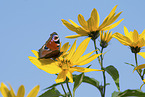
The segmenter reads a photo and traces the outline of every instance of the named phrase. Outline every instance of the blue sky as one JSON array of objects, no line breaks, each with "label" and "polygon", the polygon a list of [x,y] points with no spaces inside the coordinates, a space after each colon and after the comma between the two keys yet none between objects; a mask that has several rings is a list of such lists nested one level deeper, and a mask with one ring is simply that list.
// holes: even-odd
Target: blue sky
[{"label": "blue sky", "polygon": [[[1,0],[0,3],[0,42],[1,46],[0,51],[1,51],[0,62],[0,81],[5,83],[9,82],[12,86],[16,92],[21,84],[25,85],[26,90],[26,94],[36,85],[40,85],[41,90],[39,93],[39,95],[43,93],[43,89],[55,83],[56,76],[45,72],[40,70],[29,61],[28,56],[33,56],[31,50],[38,50],[45,42],[49,37],[50,34],[55,31],[59,34],[60,39],[62,43],[70,42],[71,46],[75,39],[66,39],[65,36],[76,34],[69,30],[62,24],[61,19],[65,19],[66,20],[71,19],[78,23],[77,16],[81,13],[87,20],[90,16],[91,12],[93,8],[96,8],[99,13],[101,22],[109,13],[114,6],[118,5],[116,13],[123,11],[118,20],[124,18],[120,25],[110,31],[117,32],[124,34],[123,30],[123,26],[126,26],[132,32],[135,28],[140,34],[145,28],[145,15],[144,11],[145,7],[145,1],[143,0],[91,0],[30,0]],[[126,62],[135,64],[134,57],[129,48],[129,47],[125,46],[120,43],[115,39],[112,39],[108,47],[105,51],[108,51],[105,56],[104,61],[104,66],[113,65],[118,69],[120,76],[120,85],[121,91],[128,89],[138,89],[142,83],[141,79],[135,71],[133,74],[133,68],[123,63]],[[94,87],[90,85],[83,83],[76,91],[76,97],[100,97],[99,91]],[[107,73],[107,82],[111,84],[107,86],[106,97],[110,97],[112,92],[117,90],[117,89],[111,77]],[[103,83],[102,76],[102,72],[91,72],[85,74],[89,76],[93,77]],[[93,43],[91,40],[85,53],[89,52],[94,50]],[[96,64],[97,60],[93,60],[90,64],[93,64],[92,68],[101,69],[98,63]],[[86,37],[82,37],[77,39],[77,46],[83,41]],[[145,63],[145,59],[139,56],[138,55],[139,64]],[[63,93],[60,86],[56,87]],[[145,86],[141,89],[145,92]],[[140,51],[145,51],[144,48]],[[72,84],[71,87],[72,90]]]}]

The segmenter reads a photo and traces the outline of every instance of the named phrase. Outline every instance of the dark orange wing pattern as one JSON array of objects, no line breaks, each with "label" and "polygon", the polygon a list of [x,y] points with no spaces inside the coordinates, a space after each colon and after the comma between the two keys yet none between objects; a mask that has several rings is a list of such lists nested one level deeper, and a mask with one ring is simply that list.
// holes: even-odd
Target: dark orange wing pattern
[{"label": "dark orange wing pattern", "polygon": [[42,47],[43,48],[39,49],[39,56],[40,60],[42,58],[55,58],[59,56],[60,54],[60,49],[59,51],[60,45],[60,43],[58,35],[56,32],[53,32],[50,36],[50,37]]}]

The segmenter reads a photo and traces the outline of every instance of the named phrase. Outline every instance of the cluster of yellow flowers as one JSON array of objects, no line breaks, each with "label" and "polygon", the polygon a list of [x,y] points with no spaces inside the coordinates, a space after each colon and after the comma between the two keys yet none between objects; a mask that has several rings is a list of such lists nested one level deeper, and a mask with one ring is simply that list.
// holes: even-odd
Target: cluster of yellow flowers
[{"label": "cluster of yellow flowers", "polygon": [[[4,83],[1,83],[0,91],[3,96],[4,97],[24,97],[25,95],[25,89],[23,85],[20,86],[18,90],[17,94],[15,94],[14,90],[13,90],[11,85],[9,83],[10,91],[8,88]],[[27,96],[28,97],[36,97],[39,91],[40,87],[39,85],[38,85],[34,87]]]},{"label": "cluster of yellow flowers", "polygon": [[[118,41],[124,45],[129,46],[131,49],[132,53],[138,54],[145,58],[145,52],[140,52],[141,48],[145,45],[145,30],[140,34],[135,30],[129,32],[127,28],[124,25],[124,30],[125,36],[117,32],[112,35],[112,34],[113,33],[108,31],[120,24],[123,19],[119,20],[120,21],[115,22],[122,12],[120,12],[117,14],[115,13],[117,6],[115,6],[109,14],[104,20],[100,26],[100,19],[98,11],[95,8],[92,10],[90,18],[86,21],[83,16],[84,15],[79,14],[78,17],[78,21],[81,26],[80,26],[73,21],[69,19],[70,22],[67,21],[63,19],[62,20],[63,23],[68,29],[77,33],[77,35],[66,36],[66,38],[77,38],[83,36],[87,36],[89,37],[84,40],[83,40],[81,44],[76,48],[76,39],[71,48],[70,47],[69,43],[66,43],[62,46],[60,46],[60,52],[64,52],[59,57],[55,59],[55,60],[51,58],[45,59],[39,59],[39,56],[37,51],[33,50],[32,51],[35,56],[36,57],[29,56],[29,60],[38,68],[48,73],[53,74],[58,74],[56,81],[56,83],[64,82],[68,77],[69,81],[69,82],[73,83],[73,77],[72,73],[75,71],[80,72],[102,71],[104,71],[105,70],[92,69],[90,68],[78,67],[89,63],[101,55],[103,53],[97,54],[99,53],[95,54],[92,53],[98,50],[95,50],[85,55],[83,55],[91,39],[94,41],[95,40],[100,36],[100,45],[103,49],[107,47],[109,42],[113,37],[117,39]],[[1,83],[0,91],[4,97],[24,97],[25,91],[23,84],[19,89],[17,95],[15,95],[15,94],[11,86],[12,85],[9,85],[10,89],[10,91],[4,83]],[[36,86],[28,95],[27,97],[36,97],[39,90],[39,86]],[[145,64],[143,64],[136,67],[135,70],[145,68]]]}]

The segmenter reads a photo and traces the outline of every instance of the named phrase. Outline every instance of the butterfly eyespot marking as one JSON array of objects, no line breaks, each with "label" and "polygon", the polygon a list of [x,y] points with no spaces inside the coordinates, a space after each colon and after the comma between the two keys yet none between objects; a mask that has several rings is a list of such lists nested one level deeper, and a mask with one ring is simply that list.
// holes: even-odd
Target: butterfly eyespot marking
[{"label": "butterfly eyespot marking", "polygon": [[55,35],[54,40],[57,40],[58,38],[58,36],[56,36]]},{"label": "butterfly eyespot marking", "polygon": [[53,39],[51,40],[58,41],[59,39],[58,35],[53,35]]},{"label": "butterfly eyespot marking", "polygon": [[44,49],[48,49],[48,47],[44,46]]}]

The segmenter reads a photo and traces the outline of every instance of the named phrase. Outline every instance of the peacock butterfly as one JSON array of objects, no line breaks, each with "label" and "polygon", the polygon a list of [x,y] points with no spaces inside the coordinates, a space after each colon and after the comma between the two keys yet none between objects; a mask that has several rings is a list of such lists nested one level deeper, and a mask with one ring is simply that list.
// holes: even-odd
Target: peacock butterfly
[{"label": "peacock butterfly", "polygon": [[60,54],[62,54],[60,51],[60,41],[57,33],[56,32],[52,32],[54,33],[50,34],[50,37],[46,42],[39,50],[39,59],[46,58],[44,59],[51,58],[56,58],[60,56]]}]

